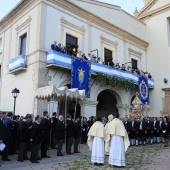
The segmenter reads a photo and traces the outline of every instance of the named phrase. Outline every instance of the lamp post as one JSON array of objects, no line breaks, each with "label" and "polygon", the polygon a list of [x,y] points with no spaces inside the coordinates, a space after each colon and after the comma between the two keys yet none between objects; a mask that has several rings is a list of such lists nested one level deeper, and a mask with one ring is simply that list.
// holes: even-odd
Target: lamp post
[{"label": "lamp post", "polygon": [[12,95],[14,98],[14,116],[15,114],[15,109],[16,103],[16,99],[18,96],[20,92],[19,89],[15,88],[16,89],[13,89],[11,93],[12,93]]}]

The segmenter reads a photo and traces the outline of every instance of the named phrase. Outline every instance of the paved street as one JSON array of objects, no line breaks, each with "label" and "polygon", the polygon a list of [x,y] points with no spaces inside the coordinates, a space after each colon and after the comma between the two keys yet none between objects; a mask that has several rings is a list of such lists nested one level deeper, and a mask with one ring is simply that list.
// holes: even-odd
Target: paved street
[{"label": "paved street", "polygon": [[16,161],[17,159],[16,154],[15,156],[11,156],[9,157],[13,160],[10,162],[1,162],[2,167],[0,169],[3,170],[41,170],[45,169],[52,170],[115,170],[113,169],[120,170],[118,169],[125,170],[169,170],[170,164],[170,145],[168,148],[164,148],[162,144],[155,144],[153,145],[142,146],[136,147],[130,147],[127,152],[126,157],[127,164],[126,168],[118,168],[112,167],[107,164],[108,157],[105,158],[105,164],[102,166],[94,166],[94,165],[90,163],[90,153],[88,148],[87,145],[81,145],[81,153],[62,157],[57,157],[56,154],[56,150],[52,150],[48,153],[52,156],[51,157],[50,159],[45,159],[41,160],[41,163],[37,164],[33,164],[29,162],[31,161],[26,161],[22,163]]}]

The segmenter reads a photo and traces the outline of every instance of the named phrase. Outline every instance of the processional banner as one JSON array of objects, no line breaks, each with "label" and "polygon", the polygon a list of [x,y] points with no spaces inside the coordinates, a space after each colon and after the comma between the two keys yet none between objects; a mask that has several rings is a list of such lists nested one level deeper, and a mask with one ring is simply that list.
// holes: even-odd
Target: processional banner
[{"label": "processional banner", "polygon": [[89,61],[80,59],[75,57],[72,57],[71,74],[72,79],[71,80],[71,84],[72,88],[78,88],[78,90],[85,90],[86,97],[89,98],[90,98],[91,82],[91,63]]},{"label": "processional banner", "polygon": [[140,76],[139,79],[139,89],[140,99],[143,104],[148,104],[149,102],[149,92],[148,83],[148,79],[146,77],[142,76]]}]

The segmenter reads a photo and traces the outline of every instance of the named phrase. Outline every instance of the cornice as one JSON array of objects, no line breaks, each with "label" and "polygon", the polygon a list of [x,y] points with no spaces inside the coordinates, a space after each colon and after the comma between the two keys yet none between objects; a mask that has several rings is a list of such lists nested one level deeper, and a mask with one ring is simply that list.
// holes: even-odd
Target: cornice
[{"label": "cornice", "polygon": [[128,48],[129,53],[134,55],[140,58],[141,58],[142,54],[141,52],[138,52],[130,48]]},{"label": "cornice", "polygon": [[17,30],[15,31],[18,31],[24,27],[24,26],[28,25],[31,21],[32,19],[30,15],[27,20],[23,23],[21,25],[17,25],[15,29]]},{"label": "cornice", "polygon": [[113,46],[117,48],[118,44],[116,40],[115,42],[110,40],[106,38],[102,35],[100,37],[101,41],[105,42],[112,45]]},{"label": "cornice", "polygon": [[80,27],[68,21],[67,21],[63,16],[60,20],[62,24],[67,25],[77,30],[79,30],[79,31],[84,33],[85,32],[85,28],[83,27],[84,26]]},{"label": "cornice", "polygon": [[148,17],[154,16],[158,14],[162,13],[169,10],[170,8],[170,3],[168,4],[163,6],[157,9],[151,11],[147,13],[148,12],[144,13],[143,14],[143,15],[138,16],[139,21],[140,20],[144,19]]},{"label": "cornice", "polygon": [[93,4],[105,7],[110,8],[116,10],[121,10],[121,7],[119,6],[107,3],[98,1],[96,0],[76,0],[79,1],[86,2],[90,4],[90,3]]},{"label": "cornice", "polygon": [[145,41],[128,32],[127,31],[120,28],[103,19],[96,15],[74,4],[68,0],[62,1],[64,0],[56,0],[58,1],[52,0],[47,0],[48,2],[56,5],[60,7],[65,9],[66,10],[75,14],[75,15],[80,17],[83,18],[89,22],[90,22],[99,26],[105,28],[105,29],[115,33],[122,37],[124,38],[122,39],[126,39],[128,40],[136,43],[141,46],[145,48],[149,45],[148,42]]},{"label": "cornice", "polygon": [[165,5],[161,7],[156,9],[149,12],[148,12],[151,8],[158,0],[151,0],[135,17],[137,18],[141,21],[143,21],[147,20],[153,16],[157,15],[170,10],[170,3]]},{"label": "cornice", "polygon": [[19,5],[18,5],[8,14],[0,21],[0,35],[2,31],[4,31],[10,27],[23,17],[27,11],[29,11],[39,4],[42,0],[35,0],[37,1],[31,0],[22,0],[20,4],[19,2]]},{"label": "cornice", "polygon": [[144,6],[144,7],[134,16],[138,18],[140,16],[148,11],[157,1],[158,0],[152,0]]}]

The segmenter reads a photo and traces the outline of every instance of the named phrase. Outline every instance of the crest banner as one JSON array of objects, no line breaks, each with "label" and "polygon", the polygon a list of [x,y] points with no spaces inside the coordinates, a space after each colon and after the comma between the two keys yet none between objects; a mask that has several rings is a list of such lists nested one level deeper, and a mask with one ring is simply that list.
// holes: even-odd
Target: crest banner
[{"label": "crest banner", "polygon": [[72,57],[71,74],[71,87],[74,88],[78,88],[78,90],[85,90],[86,98],[90,98],[91,82],[91,63],[89,61],[80,59],[75,57]]},{"label": "crest banner", "polygon": [[146,77],[142,76],[140,76],[139,79],[139,91],[140,99],[143,104],[148,104],[149,102],[149,94],[148,83],[148,79]]}]

